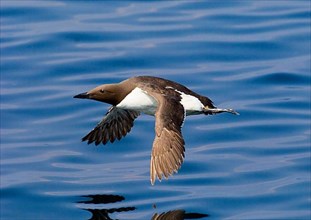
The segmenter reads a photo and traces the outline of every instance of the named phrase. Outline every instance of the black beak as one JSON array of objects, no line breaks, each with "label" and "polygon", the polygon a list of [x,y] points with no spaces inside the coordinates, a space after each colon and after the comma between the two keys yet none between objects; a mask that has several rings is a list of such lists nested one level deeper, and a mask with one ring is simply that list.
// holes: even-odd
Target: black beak
[{"label": "black beak", "polygon": [[89,94],[86,92],[84,93],[82,93],[75,96],[73,98],[87,99],[89,98]]}]

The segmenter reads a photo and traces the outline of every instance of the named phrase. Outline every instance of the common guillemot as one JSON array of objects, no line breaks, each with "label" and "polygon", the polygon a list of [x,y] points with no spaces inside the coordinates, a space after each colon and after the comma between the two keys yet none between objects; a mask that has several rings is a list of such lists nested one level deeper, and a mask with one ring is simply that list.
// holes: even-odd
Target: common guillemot
[{"label": "common guillemot", "polygon": [[134,120],[142,113],[155,116],[155,137],[152,150],[150,166],[150,180],[152,185],[154,184],[156,177],[161,181],[163,175],[166,179],[180,168],[184,158],[185,144],[181,131],[185,116],[202,114],[209,115],[226,112],[238,115],[238,113],[232,109],[221,109],[214,106],[212,101],[208,97],[202,96],[192,91],[186,87],[170,80],[149,76],[136,76],[128,79],[116,84],[107,84],[101,85],[87,92],[76,95],[74,98],[91,99],[107,103],[112,105],[104,117],[91,132],[81,139],[89,144],[95,142],[95,146],[101,143],[106,144],[109,140],[112,144],[117,138],[119,140],[129,132],[133,126]]}]

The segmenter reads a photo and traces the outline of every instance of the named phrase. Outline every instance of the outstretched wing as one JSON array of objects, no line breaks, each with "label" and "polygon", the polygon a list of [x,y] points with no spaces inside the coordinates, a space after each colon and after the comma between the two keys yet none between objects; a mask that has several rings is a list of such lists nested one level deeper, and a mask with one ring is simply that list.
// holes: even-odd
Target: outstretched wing
[{"label": "outstretched wing", "polygon": [[88,144],[95,142],[95,146],[101,143],[106,144],[109,140],[112,144],[117,138],[119,140],[128,133],[131,129],[133,125],[134,120],[138,117],[140,113],[138,111],[128,110],[121,109],[114,106],[112,106],[108,111],[102,120],[98,123],[96,127],[84,137],[83,136],[82,141],[88,141]]},{"label": "outstretched wing", "polygon": [[164,96],[160,94],[156,93],[152,95],[156,98],[159,104],[157,110],[155,114],[156,121],[155,126],[155,137],[152,150],[150,168],[150,176],[151,184],[153,185],[157,177],[160,181],[163,175],[166,179],[167,178],[179,169],[183,161],[185,149],[184,146],[184,140],[182,136],[181,129],[184,119],[185,115],[185,111],[184,107],[180,103],[180,97],[178,93],[174,96]]}]

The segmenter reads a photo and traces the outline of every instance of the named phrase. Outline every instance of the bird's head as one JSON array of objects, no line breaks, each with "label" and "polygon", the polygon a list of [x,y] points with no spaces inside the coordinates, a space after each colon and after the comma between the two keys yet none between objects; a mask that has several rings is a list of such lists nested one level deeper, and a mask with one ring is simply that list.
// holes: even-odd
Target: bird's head
[{"label": "bird's head", "polygon": [[104,102],[109,104],[116,105],[117,102],[118,104],[118,90],[117,92],[118,85],[116,84],[103,84],[105,85],[101,85],[95,88],[90,90],[90,91],[79,94],[73,97],[74,98],[88,99],[92,99],[97,101]]}]

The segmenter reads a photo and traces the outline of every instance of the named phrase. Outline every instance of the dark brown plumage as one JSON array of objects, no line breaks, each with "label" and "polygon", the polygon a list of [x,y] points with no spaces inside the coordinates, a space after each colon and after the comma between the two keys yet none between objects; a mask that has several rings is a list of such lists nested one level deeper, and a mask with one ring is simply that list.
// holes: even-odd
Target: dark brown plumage
[{"label": "dark brown plumage", "polygon": [[87,141],[89,144],[95,142],[95,145],[104,144],[110,141],[112,143],[117,139],[119,140],[127,134],[131,130],[134,120],[138,117],[141,112],[155,116],[155,137],[151,154],[150,169],[150,180],[153,185],[157,177],[160,181],[163,176],[167,178],[179,169],[184,160],[185,150],[185,143],[181,132],[181,128],[186,115],[203,114],[215,114],[225,112],[239,114],[231,109],[219,109],[214,106],[212,101],[208,97],[202,96],[194,92],[182,85],[166,79],[148,76],[139,76],[128,79],[117,84],[108,84],[99,86],[93,89],[88,92],[79,94],[74,98],[86,98],[108,103],[113,105],[104,117],[96,127],[83,138],[82,141]]},{"label": "dark brown plumage", "polygon": [[102,120],[98,123],[96,127],[85,136],[82,139],[82,141],[88,141],[88,144],[95,142],[95,145],[99,145],[100,143],[105,144],[109,141],[112,143],[117,139],[119,140],[126,135],[130,131],[133,126],[134,121],[140,114],[139,112],[131,110],[126,110],[117,108],[113,105],[108,111]]}]

